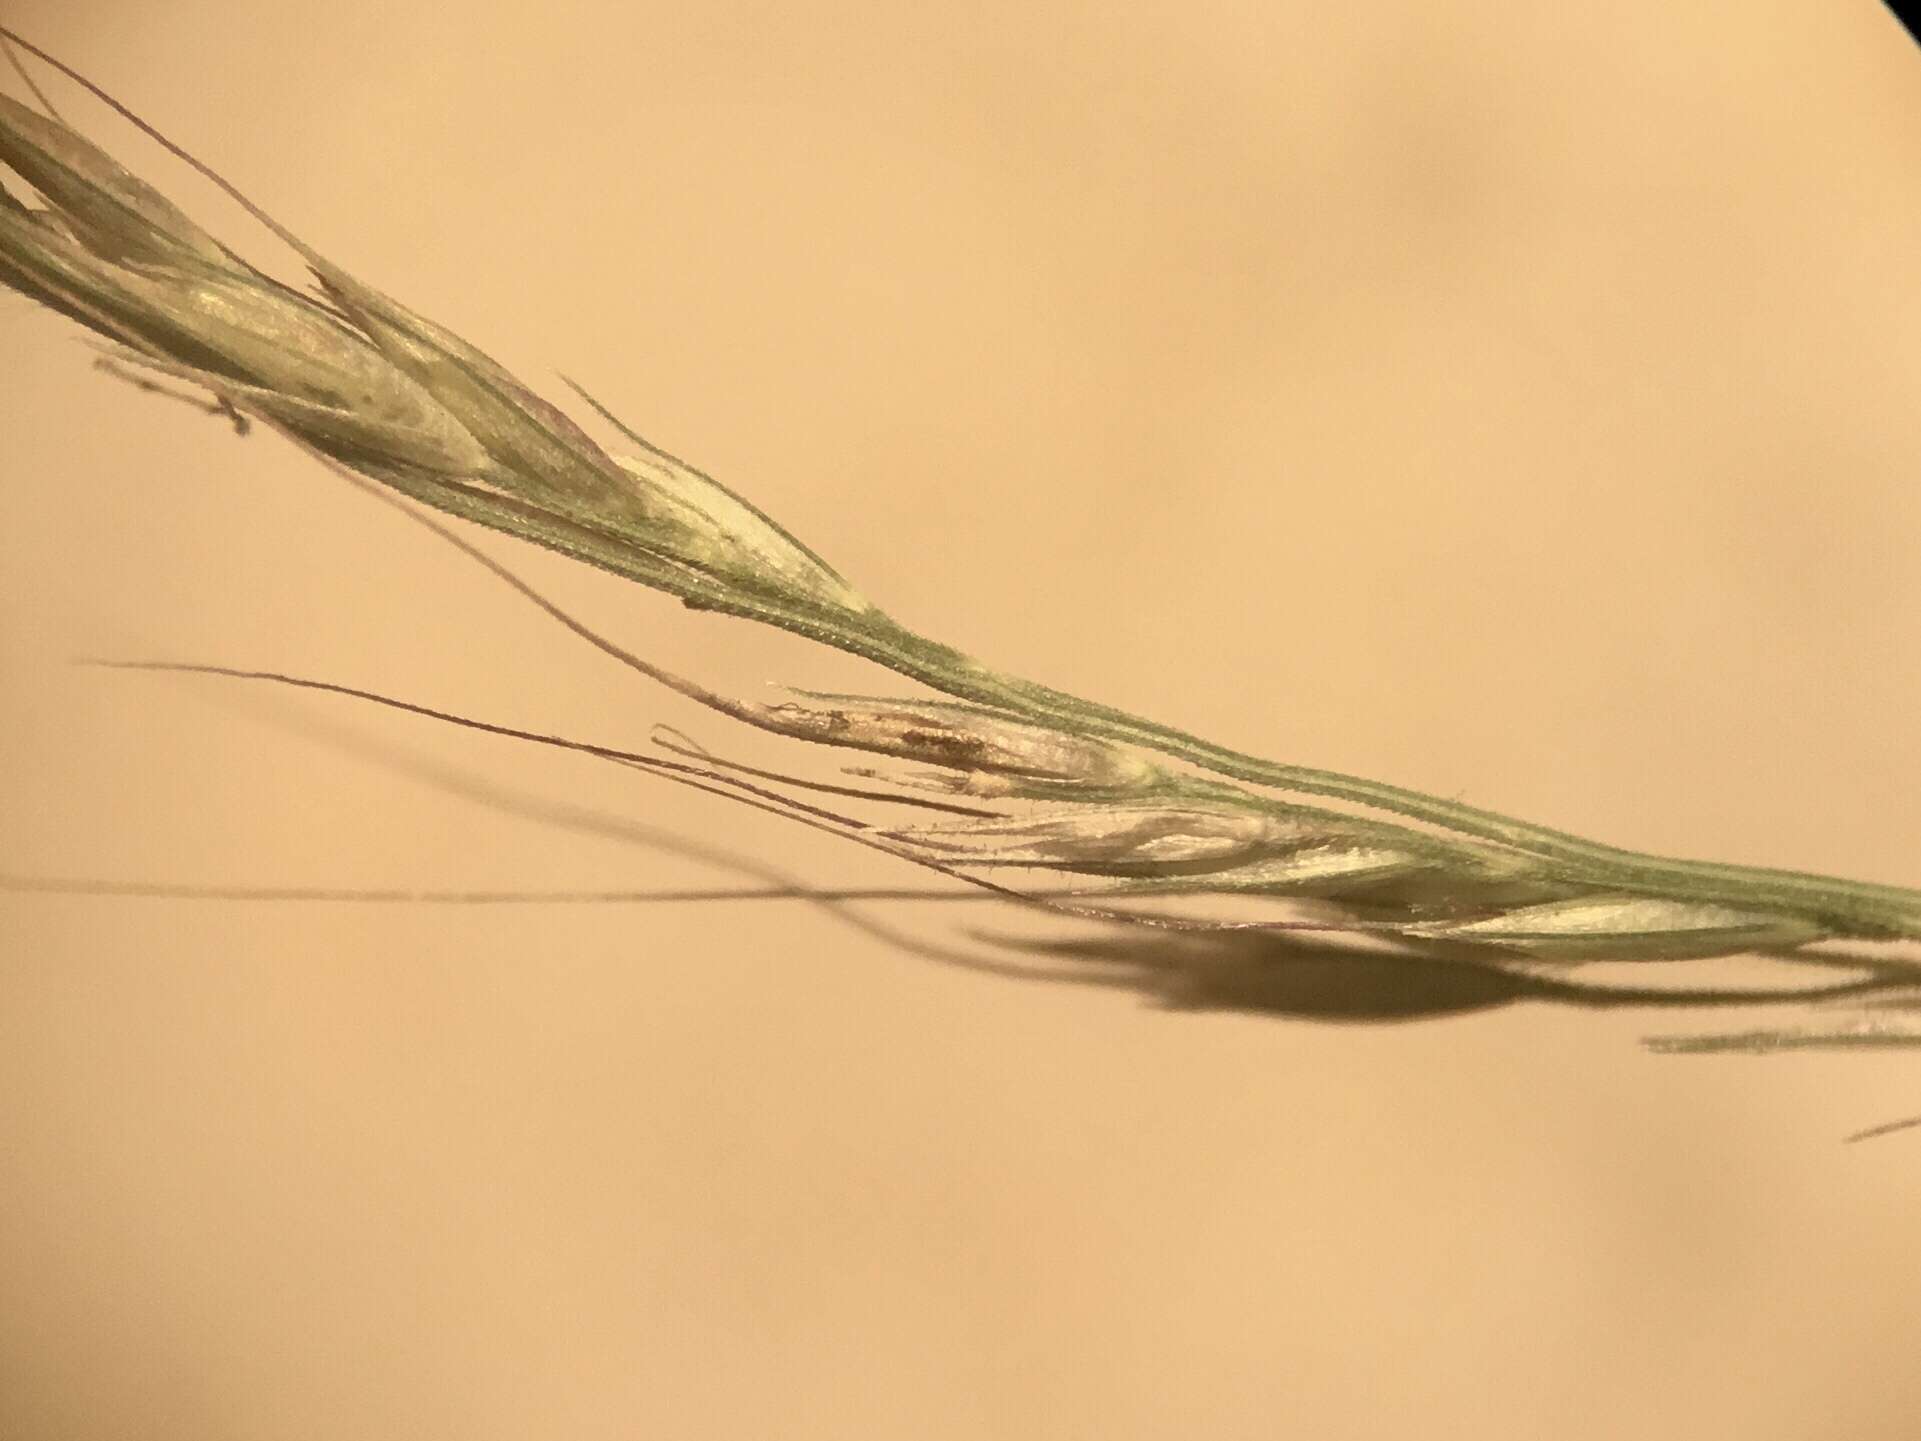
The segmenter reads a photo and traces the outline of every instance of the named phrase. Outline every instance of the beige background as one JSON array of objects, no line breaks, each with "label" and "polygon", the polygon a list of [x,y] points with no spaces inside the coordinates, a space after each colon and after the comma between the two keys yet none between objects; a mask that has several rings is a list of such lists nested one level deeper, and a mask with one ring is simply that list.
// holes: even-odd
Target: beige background
[{"label": "beige background", "polygon": [[[1921,460],[1921,56],[1870,0],[1488,3],[889,6],[8,2],[6,16],[200,151],[325,252],[543,382],[564,368],[638,426],[750,492],[900,616],[1001,664],[1267,754],[1398,780],[1632,845],[1921,884],[1916,461]],[[1845,1131],[1921,1108],[1913,1055],[1655,1058],[1639,1036],[1746,1019],[1511,1006],[1392,1026],[1160,1011],[1130,997],[943,970],[802,906],[351,907],[0,896],[0,1437],[1913,1437],[1921,1139],[1840,1147]],[[541,825],[432,780],[434,766],[552,801],[589,802],[837,884],[912,881],[878,860],[594,764],[323,701],[69,668],[79,653],[267,664],[620,744],[689,715],[562,637],[460,560],[285,451],[101,379],[62,324],[6,299],[0,573],[0,869],[212,884],[619,887],[730,882],[697,862]],[[871,674],[537,556],[527,570],[649,655],[719,681],[874,684]],[[76,98],[69,113],[158,177],[180,173]],[[883,919],[949,939],[986,913],[896,906]]]}]

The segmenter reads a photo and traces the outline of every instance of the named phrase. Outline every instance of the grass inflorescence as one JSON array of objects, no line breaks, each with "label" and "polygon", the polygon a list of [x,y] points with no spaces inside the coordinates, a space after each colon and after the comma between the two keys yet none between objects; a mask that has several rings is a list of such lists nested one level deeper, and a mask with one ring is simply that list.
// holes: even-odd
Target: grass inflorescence
[{"label": "grass inflorescence", "polygon": [[[808,782],[720,760],[690,743],[667,739],[656,753],[605,752],[609,758],[728,794],[1014,901],[1165,932],[1345,932],[1434,957],[1474,955],[1527,967],[1795,952],[1814,943],[1921,940],[1921,892],[1827,876],[1643,855],[1402,787],[1242,754],[1169,727],[1003,673],[896,622],[821,557],[741,495],[628,430],[582,391],[579,398],[623,437],[621,454],[471,344],[323,258],[203,165],[129,114],[134,123],[221,185],[302,259],[313,284],[304,290],[261,272],[55,115],[0,95],[0,156],[27,188],[0,191],[0,280],[99,336],[117,365],[210,396],[209,407],[277,432],[364,486],[552,550],[710,610],[766,624],[870,660],[934,693],[916,697],[797,694],[776,703],[739,701],[636,657],[567,616],[443,525],[428,523],[586,639],[711,710],[780,740],[856,753],[841,783]],[[1284,918],[1230,919],[1143,904],[1197,898],[1265,899],[1294,907]]]}]

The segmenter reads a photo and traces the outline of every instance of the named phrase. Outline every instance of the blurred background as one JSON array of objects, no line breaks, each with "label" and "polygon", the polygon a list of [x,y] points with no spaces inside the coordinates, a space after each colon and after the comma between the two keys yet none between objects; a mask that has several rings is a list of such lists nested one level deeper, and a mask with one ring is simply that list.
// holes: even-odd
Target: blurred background
[{"label": "blurred background", "polygon": [[[1915,463],[1921,456],[1921,54],[1871,0],[1378,4],[722,5],[8,0],[6,21],[107,86],[332,258],[556,392],[564,370],[644,433],[748,493],[903,620],[1003,666],[1259,753],[1400,782],[1634,847],[1920,884]],[[1131,995],[968,974],[793,902],[483,907],[192,901],[0,894],[0,1436],[222,1437],[1913,1436],[1921,1132],[1846,1148],[1842,1134],[1921,1109],[1915,1053],[1656,1057],[1639,1038],[1750,1019],[1514,1002],[1390,1024],[1157,1008]],[[98,375],[69,325],[0,296],[5,526],[0,528],[0,872],[233,886],[640,887],[736,884],[724,868],[531,814],[587,805],[832,886],[916,883],[884,860],[594,762],[313,697],[71,666],[82,655],[262,665],[619,746],[667,720],[721,744],[724,731],[569,639],[461,558],[288,450]],[[489,547],[632,648],[718,685],[893,689],[873,672],[495,540]],[[257,258],[276,256],[231,206],[66,84],[46,82],[67,115]],[[953,943],[1003,920],[981,906],[871,906],[906,934]]]}]

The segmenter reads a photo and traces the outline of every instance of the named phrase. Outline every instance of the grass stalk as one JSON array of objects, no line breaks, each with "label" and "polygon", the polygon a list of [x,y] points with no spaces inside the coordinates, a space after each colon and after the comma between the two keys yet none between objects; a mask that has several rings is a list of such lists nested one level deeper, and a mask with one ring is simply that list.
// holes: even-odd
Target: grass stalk
[{"label": "grass stalk", "polygon": [[[940,823],[884,826],[795,797],[807,784],[759,771],[647,761],[991,891],[1031,900],[1026,876],[1102,882],[1115,899],[1160,894],[1260,895],[1319,906],[1319,927],[1381,934],[1412,946],[1466,947],[1529,961],[1669,960],[1842,941],[1921,940],[1921,891],[1800,872],[1642,854],[1404,787],[1260,757],[1001,671],[898,622],[750,500],[630,431],[583,391],[580,397],[633,448],[619,455],[467,341],[364,283],[316,252],[213,171],[66,66],[0,27],[6,38],[77,81],[228,192],[302,260],[314,287],[305,291],[258,270],[50,111],[0,96],[0,156],[27,185],[17,194],[0,187],[0,281],[76,322],[155,386],[187,387],[237,423],[271,428],[363,485],[565,555],[712,611],[767,625],[878,664],[940,697],[806,696],[774,705],[737,701],[641,660],[586,629],[444,527],[435,528],[593,644],[716,712],[787,740],[861,751],[887,791],[810,783],[844,803],[911,799],[945,813]],[[1045,901],[1075,914],[1122,915],[1098,900]]]}]

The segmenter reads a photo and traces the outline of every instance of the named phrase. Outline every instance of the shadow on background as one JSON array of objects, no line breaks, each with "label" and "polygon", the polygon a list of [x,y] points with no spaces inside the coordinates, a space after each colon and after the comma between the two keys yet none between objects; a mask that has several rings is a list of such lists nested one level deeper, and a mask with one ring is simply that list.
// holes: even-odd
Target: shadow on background
[{"label": "shadow on background", "polygon": [[[1530,1001],[1584,1009],[1653,1008],[1678,1010],[1766,1006],[1795,1007],[1841,1002],[1903,1010],[1921,1006],[1921,962],[1851,950],[1785,953],[1754,958],[1793,966],[1805,980],[1795,986],[1711,982],[1699,985],[1627,985],[1579,980],[1576,966],[1556,967],[1556,975],[1494,948],[1438,947],[1411,954],[1370,953],[1289,933],[1240,932],[1169,935],[1152,933],[1060,940],[995,937],[998,945],[1068,961],[1096,963],[1134,975],[1139,990],[1172,1008],[1236,1011],[1332,1022],[1393,1022],[1440,1018]],[[1921,1045],[1921,1036],[1883,1032],[1875,1036],[1882,1044]],[[1667,972],[1688,962],[1638,962]]]}]

